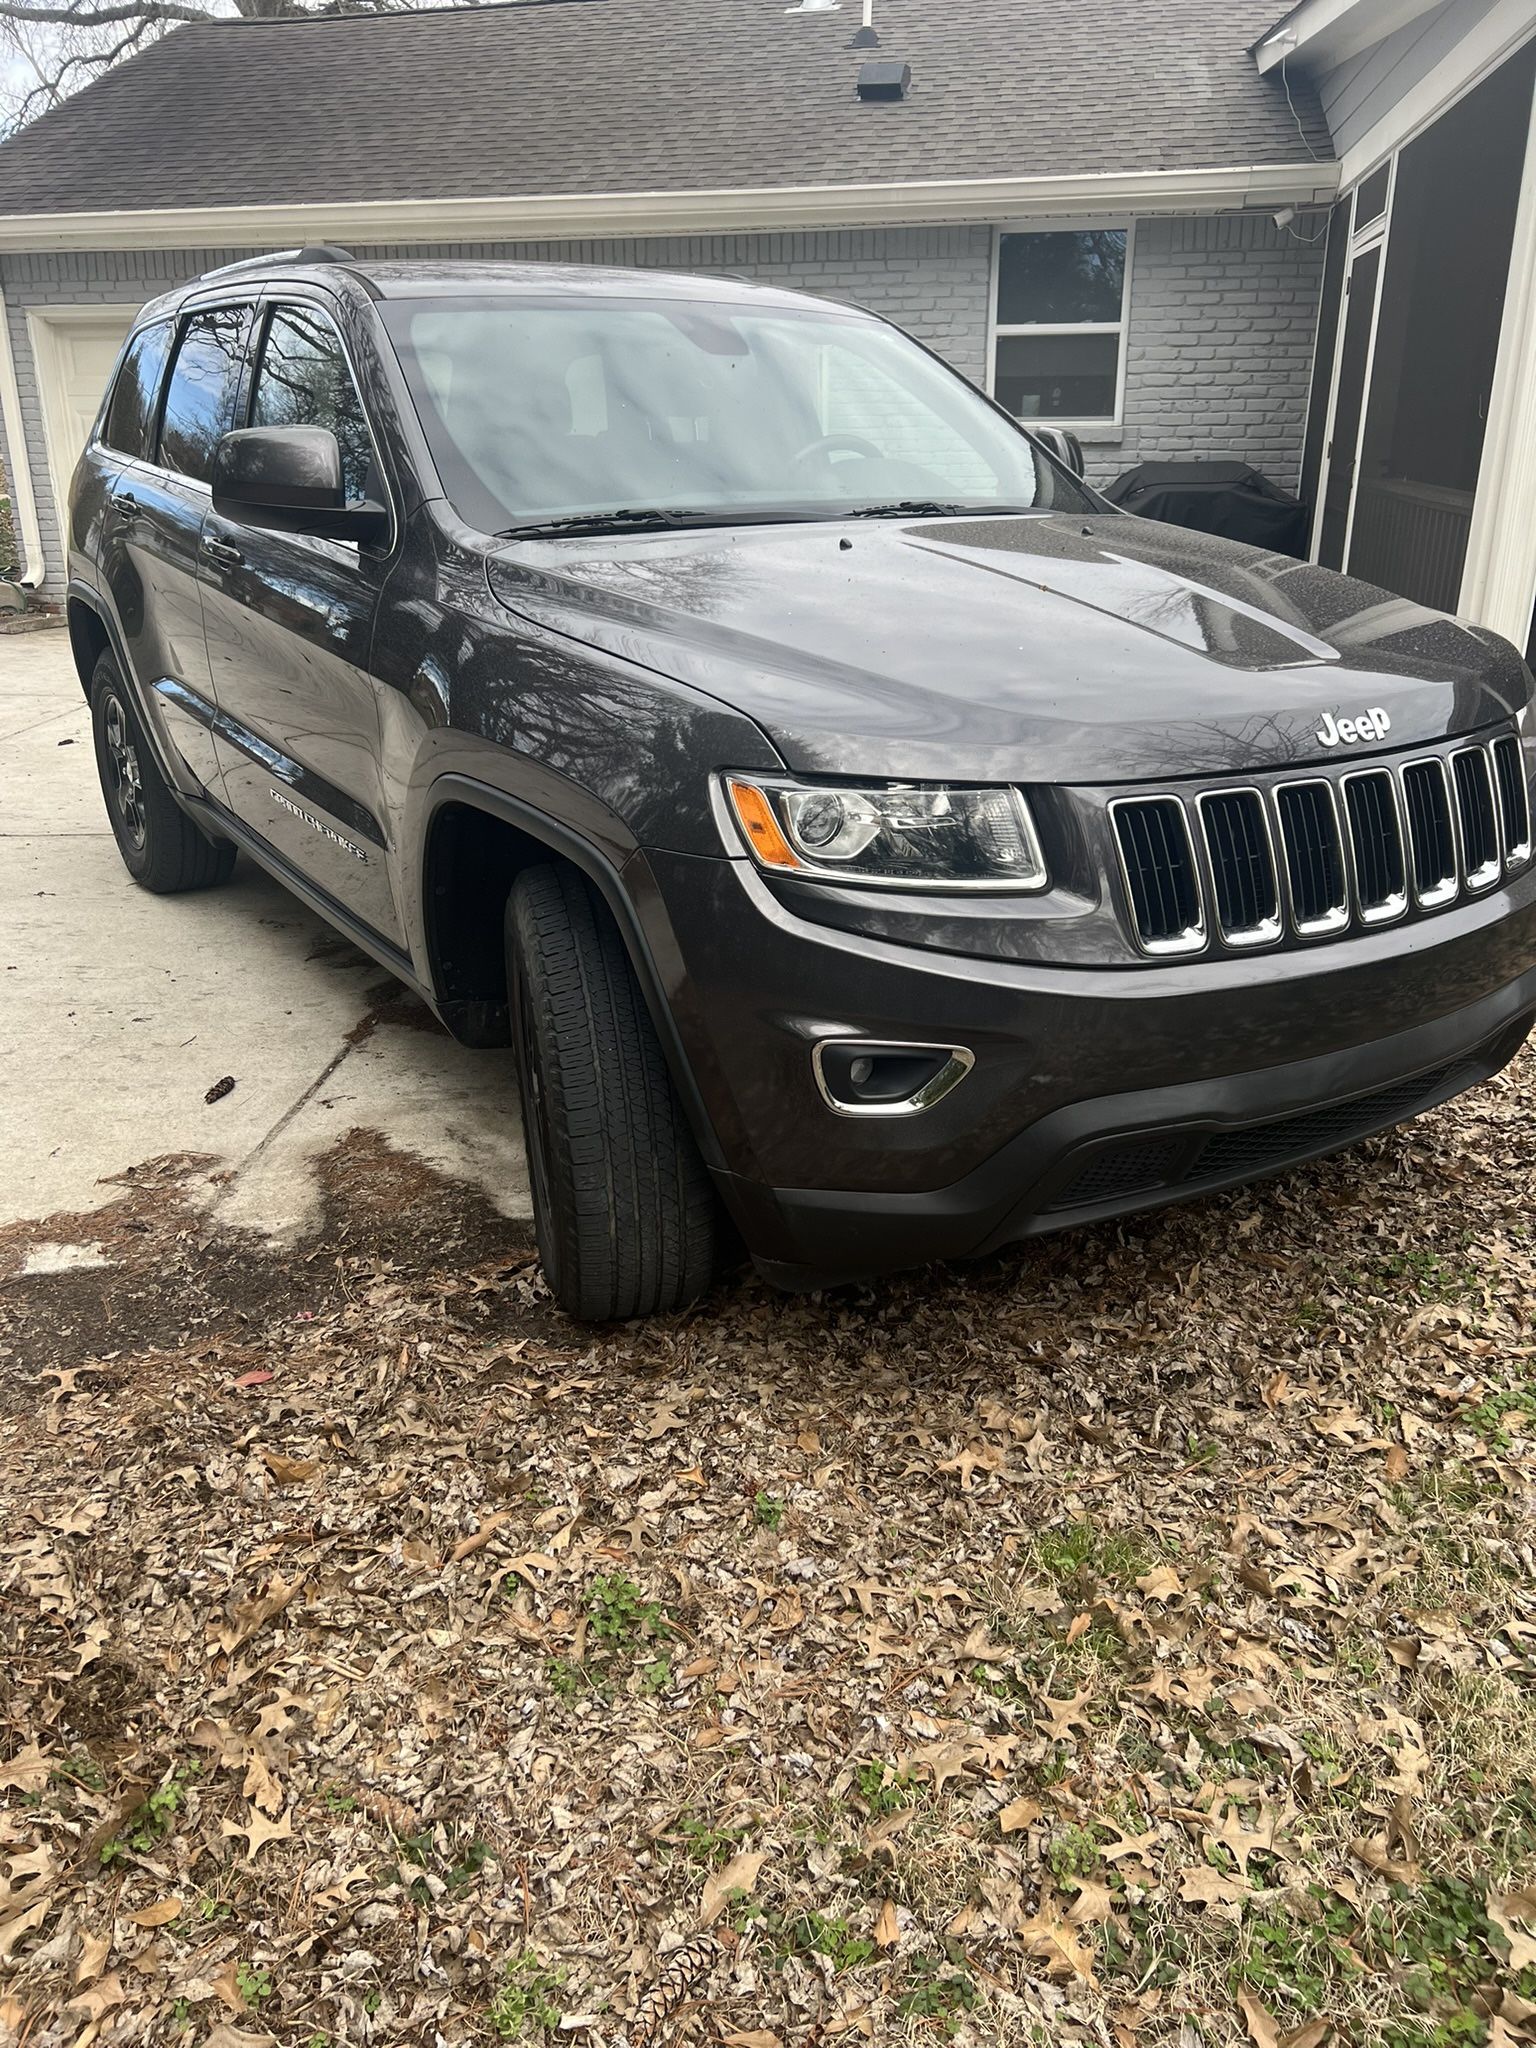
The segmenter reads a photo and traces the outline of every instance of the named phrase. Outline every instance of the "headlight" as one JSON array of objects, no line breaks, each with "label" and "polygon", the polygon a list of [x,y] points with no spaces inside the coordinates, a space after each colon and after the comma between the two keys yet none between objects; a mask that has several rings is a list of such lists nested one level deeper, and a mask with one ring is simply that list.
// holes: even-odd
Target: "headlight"
[{"label": "headlight", "polygon": [[1043,889],[1047,878],[1030,810],[1015,788],[959,788],[946,785],[892,785],[809,784],[780,779],[727,775],[722,781],[730,811],[756,863],[769,871],[906,889],[1021,891]]}]

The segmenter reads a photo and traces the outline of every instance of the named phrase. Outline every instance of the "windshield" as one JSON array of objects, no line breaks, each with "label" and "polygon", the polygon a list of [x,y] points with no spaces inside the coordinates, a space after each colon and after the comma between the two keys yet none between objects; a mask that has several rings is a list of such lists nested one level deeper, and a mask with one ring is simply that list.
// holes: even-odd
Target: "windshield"
[{"label": "windshield", "polygon": [[834,310],[764,310],[692,301],[487,298],[388,302],[380,308],[406,373],[447,494],[462,518],[485,532],[657,511],[701,521],[826,518],[902,510],[926,513],[1098,509],[1096,500],[958,377],[893,328]]}]

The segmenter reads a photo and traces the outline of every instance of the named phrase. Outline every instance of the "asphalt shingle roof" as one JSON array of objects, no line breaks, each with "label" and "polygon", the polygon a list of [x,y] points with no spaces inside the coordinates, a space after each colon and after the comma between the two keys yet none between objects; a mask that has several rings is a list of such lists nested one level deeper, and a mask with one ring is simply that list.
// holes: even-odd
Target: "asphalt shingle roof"
[{"label": "asphalt shingle roof", "polygon": [[903,103],[860,103],[854,93],[859,0],[827,13],[786,14],[784,0],[543,0],[539,3],[326,19],[220,22],[182,27],[0,145],[0,214],[216,205],[716,189],[1302,162],[1332,153],[1315,94],[1293,78],[1294,114],[1279,73],[1260,78],[1246,49],[1272,22],[1277,0],[875,0],[882,55],[912,65],[912,93]]}]

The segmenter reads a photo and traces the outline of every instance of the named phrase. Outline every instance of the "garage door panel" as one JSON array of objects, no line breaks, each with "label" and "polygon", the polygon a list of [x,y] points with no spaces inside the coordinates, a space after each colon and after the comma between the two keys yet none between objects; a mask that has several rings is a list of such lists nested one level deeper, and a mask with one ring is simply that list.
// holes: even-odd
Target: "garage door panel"
[{"label": "garage door panel", "polygon": [[126,305],[110,307],[61,307],[31,310],[27,321],[37,370],[47,468],[62,527],[70,477],[88,436],[121,345],[138,309]]}]

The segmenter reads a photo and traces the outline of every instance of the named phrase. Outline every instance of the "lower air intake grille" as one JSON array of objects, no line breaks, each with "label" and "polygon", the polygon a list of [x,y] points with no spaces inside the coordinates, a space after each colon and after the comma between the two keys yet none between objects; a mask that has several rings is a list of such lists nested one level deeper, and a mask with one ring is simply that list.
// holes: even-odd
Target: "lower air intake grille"
[{"label": "lower air intake grille", "polygon": [[1114,824],[1136,928],[1143,946],[1150,951],[1191,950],[1203,941],[1199,890],[1189,832],[1182,802],[1175,798],[1128,799],[1114,806]]},{"label": "lower air intake grille", "polygon": [[1434,1102],[1470,1084],[1487,1071],[1487,1063],[1464,1058],[1350,1101],[1214,1135],[1201,1144],[1192,1134],[1141,1137],[1097,1154],[1049,1205],[1053,1211],[1094,1206],[1155,1190],[1172,1192],[1260,1175],[1316,1154],[1343,1147],[1372,1132],[1409,1119]]}]

